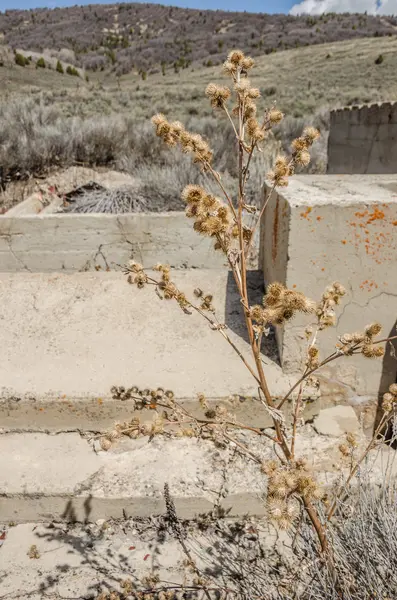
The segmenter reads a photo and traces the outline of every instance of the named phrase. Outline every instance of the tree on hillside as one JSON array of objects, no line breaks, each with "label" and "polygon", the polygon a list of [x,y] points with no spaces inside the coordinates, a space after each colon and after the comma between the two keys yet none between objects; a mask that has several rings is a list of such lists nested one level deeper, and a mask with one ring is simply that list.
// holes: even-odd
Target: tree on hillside
[{"label": "tree on hillside", "polygon": [[66,73],[70,75],[79,77],[79,73],[77,69],[76,68],[69,65],[66,70]]},{"label": "tree on hillside", "polygon": [[16,53],[15,56],[15,63],[19,66],[25,67],[25,66],[29,64],[29,60],[26,57],[19,53]]},{"label": "tree on hillside", "polygon": [[36,65],[36,67],[39,68],[46,68],[46,64],[44,59],[45,58],[41,57],[37,60]]},{"label": "tree on hillside", "polygon": [[62,74],[64,74],[64,70],[61,62],[58,59],[56,67],[56,71]]}]

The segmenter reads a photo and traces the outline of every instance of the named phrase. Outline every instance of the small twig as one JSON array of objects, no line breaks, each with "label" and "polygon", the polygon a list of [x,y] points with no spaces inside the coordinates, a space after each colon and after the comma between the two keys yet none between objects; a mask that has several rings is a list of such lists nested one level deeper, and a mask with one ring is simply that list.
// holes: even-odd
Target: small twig
[{"label": "small twig", "polygon": [[337,505],[350,482],[356,474],[362,463],[365,460],[369,453],[375,446],[378,442],[378,437],[383,428],[388,424],[391,418],[392,414],[388,414],[384,413],[382,417],[379,424],[374,433],[369,443],[358,460],[354,464],[351,469],[349,475],[344,483],[342,488],[339,493],[335,497],[333,502],[326,515],[328,522],[332,518],[335,512]]}]

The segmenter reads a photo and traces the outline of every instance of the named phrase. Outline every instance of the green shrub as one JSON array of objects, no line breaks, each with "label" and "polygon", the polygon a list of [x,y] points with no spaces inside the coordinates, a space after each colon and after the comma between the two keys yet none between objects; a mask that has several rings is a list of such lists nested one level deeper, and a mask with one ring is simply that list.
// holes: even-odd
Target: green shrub
[{"label": "green shrub", "polygon": [[26,57],[19,53],[16,53],[15,56],[15,64],[18,64],[16,65],[24,67],[29,64],[29,60]]},{"label": "green shrub", "polygon": [[37,60],[36,64],[36,68],[46,68],[46,64],[44,59],[45,58],[41,57]]},{"label": "green shrub", "polygon": [[69,65],[66,70],[66,73],[70,75],[79,77],[79,73],[77,69],[76,68]]},{"label": "green shrub", "polygon": [[382,54],[381,54],[376,58],[375,63],[377,65],[379,65],[383,63],[384,62],[384,58]]},{"label": "green shrub", "polygon": [[64,70],[61,62],[58,59],[56,67],[56,71],[62,74],[64,74]]}]

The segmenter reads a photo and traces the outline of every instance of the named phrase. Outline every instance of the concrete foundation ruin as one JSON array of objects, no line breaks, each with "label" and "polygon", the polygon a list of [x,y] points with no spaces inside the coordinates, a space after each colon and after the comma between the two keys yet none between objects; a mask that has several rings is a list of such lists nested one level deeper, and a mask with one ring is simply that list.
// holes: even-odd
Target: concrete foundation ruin
[{"label": "concrete foundation ruin", "polygon": [[[95,435],[134,415],[134,401],[113,398],[111,386],[165,387],[173,390],[178,401],[196,415],[199,410],[198,393],[204,393],[212,407],[224,404],[241,422],[258,427],[271,427],[272,419],[257,399],[256,383],[226,341],[196,315],[184,315],[175,303],[160,300],[151,289],[139,290],[129,285],[119,266],[132,257],[149,267],[160,260],[174,266],[174,281],[191,296],[195,287],[213,295],[218,318],[226,324],[231,341],[249,356],[241,304],[223,257],[213,252],[210,242],[196,234],[183,213],[105,215],[57,214],[49,210],[37,212],[35,202],[0,218],[0,309],[3,355],[0,365],[0,410],[2,462],[0,476],[5,492],[0,498],[0,512],[5,520],[22,521],[58,518],[99,519],[126,514],[140,516],[163,510],[162,485],[172,480],[179,514],[188,517],[212,508],[218,497],[212,492],[218,479],[212,475],[219,452],[202,439],[199,449],[191,441],[168,440],[156,442],[148,463],[146,440],[127,440],[108,453],[101,452],[89,442]],[[327,284],[338,279],[348,290],[338,314],[338,325],[318,338],[322,356],[333,350],[338,334],[361,329],[374,319],[383,323],[385,336],[394,332],[397,315],[397,176],[308,176],[292,177],[289,187],[274,195],[266,210],[262,224],[258,264],[248,273],[251,303],[260,303],[266,284],[277,280],[318,300]],[[339,438],[347,431],[370,431],[379,395],[396,379],[397,363],[388,351],[384,360],[346,359],[321,373],[321,398],[306,392],[305,424],[298,445],[299,453],[313,460],[315,470],[328,482],[339,473],[337,463]],[[263,349],[264,368],[272,394],[279,399],[288,391],[302,365],[305,322],[298,318],[265,339]],[[256,476],[245,471],[237,479],[234,466],[228,470],[228,492],[221,502],[236,515],[248,511],[259,514],[266,509],[254,482]],[[152,420],[154,411],[139,413],[143,420]],[[147,477],[148,464],[157,477]],[[59,465],[64,465],[65,477],[60,476]],[[131,461],[136,466],[131,480]]]}]

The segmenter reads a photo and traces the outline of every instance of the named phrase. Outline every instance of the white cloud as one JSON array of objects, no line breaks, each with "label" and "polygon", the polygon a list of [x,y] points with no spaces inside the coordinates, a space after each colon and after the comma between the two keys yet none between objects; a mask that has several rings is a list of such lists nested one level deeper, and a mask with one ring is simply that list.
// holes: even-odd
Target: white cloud
[{"label": "white cloud", "polygon": [[337,12],[364,13],[365,11],[369,14],[380,15],[382,14],[387,15],[397,14],[397,0],[303,0],[299,3],[294,5],[288,13],[292,15],[307,14],[316,15],[331,12]]}]

